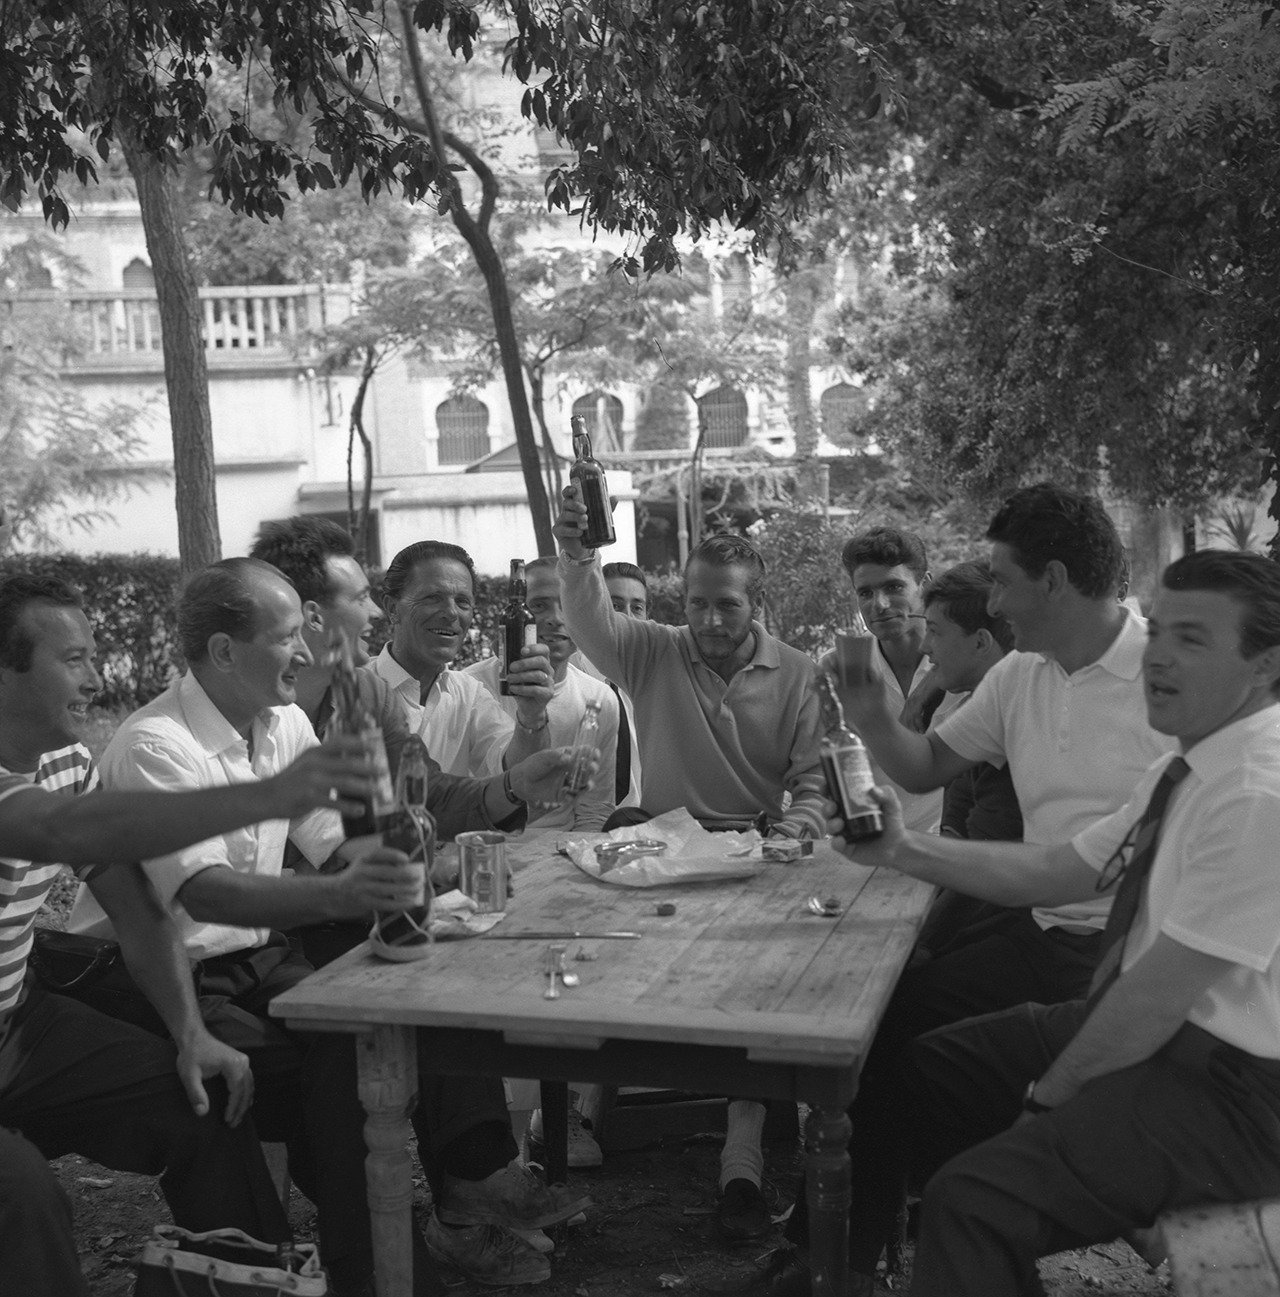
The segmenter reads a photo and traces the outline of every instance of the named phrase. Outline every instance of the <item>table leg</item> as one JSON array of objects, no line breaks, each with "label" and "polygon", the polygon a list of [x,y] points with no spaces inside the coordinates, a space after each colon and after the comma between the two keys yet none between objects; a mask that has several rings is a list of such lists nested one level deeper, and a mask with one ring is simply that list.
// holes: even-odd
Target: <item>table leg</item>
[{"label": "table leg", "polygon": [[851,1195],[851,1166],[848,1150],[852,1127],[846,1111],[814,1108],[810,1112],[805,1127],[806,1187],[810,1224],[810,1254],[814,1297],[843,1297],[848,1287],[849,1214]]},{"label": "table leg", "polygon": [[569,1087],[567,1083],[543,1080],[539,1083],[546,1165],[545,1170],[548,1183],[566,1183],[568,1178],[568,1164],[567,1160]]},{"label": "table leg", "polygon": [[412,1218],[413,1189],[411,1161],[407,1147],[411,1131],[409,1117],[417,1090],[417,1067],[414,1029],[410,1027],[380,1026],[356,1036],[359,1096],[367,1114],[364,1132],[369,1151],[366,1161],[367,1194],[371,1220],[377,1297],[413,1297]]}]

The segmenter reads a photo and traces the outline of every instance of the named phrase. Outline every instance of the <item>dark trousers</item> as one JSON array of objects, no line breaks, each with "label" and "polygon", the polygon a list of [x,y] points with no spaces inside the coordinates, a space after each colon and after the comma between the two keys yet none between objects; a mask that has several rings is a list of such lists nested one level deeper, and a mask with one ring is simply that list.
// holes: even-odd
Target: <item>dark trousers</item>
[{"label": "dark trousers", "polygon": [[[365,1114],[358,1097],[354,1040],[343,1033],[293,1033],[267,1014],[270,1001],[314,970],[276,933],[269,945],[200,961],[193,969],[201,1012],[210,1033],[249,1056],[254,1078],[253,1116],[260,1139],[286,1143],[291,1178],[316,1207],[321,1252],[327,1266],[343,1261],[357,1271],[372,1254],[370,1223],[365,1193]],[[164,1035],[163,1022],[122,969],[90,987],[76,989],[77,996],[101,1011]]]},{"label": "dark trousers", "polygon": [[[498,1077],[463,1077],[440,1075],[434,1068],[431,1053],[418,1036],[418,1101],[412,1117],[420,1159],[435,1201],[442,1199],[444,1171],[465,1180],[480,1180],[507,1165],[517,1154],[502,1082]],[[289,937],[313,967],[320,968],[366,940],[368,923],[334,922],[295,929]]]},{"label": "dark trousers", "polygon": [[[175,1223],[196,1232],[234,1226],[268,1242],[287,1240],[290,1230],[265,1166],[252,1119],[233,1130],[221,1119],[227,1097],[221,1084],[209,1083],[211,1113],[197,1118],[176,1073],[174,1045],[61,995],[50,994],[29,978],[27,1000],[16,1010],[0,1053],[0,1126],[21,1133],[29,1146],[6,1134],[0,1177],[0,1272],[9,1277],[9,1264],[39,1269],[60,1263],[49,1251],[60,1252],[69,1229],[69,1213],[50,1190],[48,1168],[15,1186],[16,1168],[31,1161],[30,1144],[46,1159],[76,1152],[114,1169],[158,1176]],[[21,1225],[23,1215],[32,1213],[55,1224],[52,1232]],[[63,1292],[61,1286],[13,1286],[14,1292]],[[54,1273],[76,1264],[74,1242]],[[14,1192],[27,1201],[11,1202]]]},{"label": "dark trousers", "polygon": [[913,1297],[1014,1297],[1041,1293],[1035,1258],[1112,1239],[1137,1227],[1148,1227],[1164,1211],[1200,1203],[1241,1201],[1280,1194],[1280,1062],[1258,1059],[1187,1024],[1149,1060],[1087,1083],[1074,1099],[1049,1113],[1015,1126],[1026,1081],[1042,1074],[1084,1021],[1083,1005],[1025,1006],[931,1033],[909,1047],[901,1071],[901,1128],[910,1135],[912,1171],[927,1178],[911,1290]]},{"label": "dark trousers", "polygon": [[70,1202],[48,1166],[43,1154],[15,1132],[0,1129],[0,1271],[10,1292],[26,1294],[56,1294],[60,1297],[89,1297],[89,1290],[78,1265]]},{"label": "dark trousers", "polygon": [[[882,1252],[896,1233],[906,1199],[909,1166],[906,1133],[900,1123],[900,1063],[904,1048],[920,1035],[946,1025],[1027,1002],[1054,1004],[1084,996],[1093,973],[1100,934],[1074,935],[1057,929],[1041,930],[1028,911],[1008,911],[996,923],[974,929],[974,940],[952,941],[948,952],[904,973],[888,1005],[861,1074],[858,1093],[848,1112],[853,1126],[849,1148],[853,1178],[850,1218],[850,1268],[856,1272],[873,1273]],[[786,1228],[786,1237],[799,1246],[808,1245],[808,1205],[802,1192]]]}]

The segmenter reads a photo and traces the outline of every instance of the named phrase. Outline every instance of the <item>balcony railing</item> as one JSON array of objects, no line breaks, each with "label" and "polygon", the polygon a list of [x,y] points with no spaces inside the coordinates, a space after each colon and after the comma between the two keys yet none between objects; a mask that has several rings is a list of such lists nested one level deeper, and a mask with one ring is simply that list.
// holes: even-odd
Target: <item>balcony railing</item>
[{"label": "balcony railing", "polygon": [[[309,354],[314,348],[309,336],[318,329],[346,318],[352,309],[349,285],[208,287],[199,289],[204,343],[209,360],[281,359]],[[138,361],[162,356],[162,335],[157,297],[151,289],[123,289],[102,291],[76,290],[63,295],[51,292],[29,293],[13,297],[13,317],[18,319],[23,305],[65,301],[80,326],[79,363]]]}]

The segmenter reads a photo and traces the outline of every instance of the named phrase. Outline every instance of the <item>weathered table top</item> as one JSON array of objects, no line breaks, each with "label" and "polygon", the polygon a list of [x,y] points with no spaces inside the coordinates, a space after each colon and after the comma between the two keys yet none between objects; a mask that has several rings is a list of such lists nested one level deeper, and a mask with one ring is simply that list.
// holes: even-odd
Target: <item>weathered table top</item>
[{"label": "weathered table top", "polygon": [[[361,946],[272,1001],[271,1012],[297,1026],[360,1030],[384,1024],[497,1032],[508,1045],[592,1050],[609,1040],[741,1049],[751,1062],[829,1069],[855,1065],[863,1056],[915,936],[933,889],[898,874],[857,865],[822,843],[811,859],[797,864],[768,864],[752,879],[631,889],[596,881],[554,850],[555,838],[513,841],[516,893],[498,930],[639,930],[640,940],[574,940],[569,945],[597,958],[567,964],[582,980],[555,1000],[545,1000],[544,940],[497,940],[487,937],[438,942],[423,959],[402,965],[378,960]],[[805,903],[813,896],[839,898],[843,913],[835,919],[813,915]],[[675,902],[675,915],[656,914],[660,902]]]}]

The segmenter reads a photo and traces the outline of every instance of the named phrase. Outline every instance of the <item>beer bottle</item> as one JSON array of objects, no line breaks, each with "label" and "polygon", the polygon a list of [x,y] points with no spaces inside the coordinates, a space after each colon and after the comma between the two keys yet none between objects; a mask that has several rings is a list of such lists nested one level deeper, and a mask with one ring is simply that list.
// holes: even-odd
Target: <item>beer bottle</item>
[{"label": "beer bottle", "polygon": [[526,605],[527,585],[523,559],[512,559],[510,565],[508,598],[501,617],[502,632],[499,679],[499,691],[504,697],[511,694],[509,675],[511,664],[520,660],[522,648],[536,643],[537,635],[535,618]]},{"label": "beer bottle", "polygon": [[363,809],[356,815],[343,814],[343,828],[347,839],[373,838],[377,843],[382,820],[393,809],[394,795],[384,740],[377,720],[361,698],[351,643],[344,634],[338,632],[328,645],[332,672],[331,684],[334,712],[333,725],[338,732],[358,736],[374,771],[374,786],[371,794],[363,800]]},{"label": "beer bottle", "polygon": [[413,735],[406,741],[397,774],[394,809],[385,822],[382,837],[385,845],[404,852],[412,868],[423,871],[424,899],[422,904],[405,909],[376,912],[369,940],[372,953],[388,960],[407,962],[425,954],[432,941],[429,928],[432,895],[431,876],[437,838],[436,823],[427,808],[428,764],[427,751],[420,737]]},{"label": "beer bottle", "polygon": [[601,704],[592,701],[586,703],[574,740],[574,753],[571,764],[566,772],[562,786],[562,797],[574,796],[586,791],[590,784],[589,770],[590,750],[598,746],[601,715]]},{"label": "beer bottle", "polygon": [[587,512],[586,526],[580,544],[589,549],[595,549],[616,543],[616,536],[604,469],[593,456],[590,436],[582,416],[573,416],[571,420],[572,438],[575,459],[570,471],[570,480],[578,483]]},{"label": "beer bottle", "polygon": [[870,794],[874,783],[867,749],[861,739],[847,727],[833,679],[827,671],[818,674],[818,684],[828,729],[820,741],[820,758],[830,793],[844,822],[843,836],[851,843],[879,836],[883,831],[883,818],[880,808]]}]

